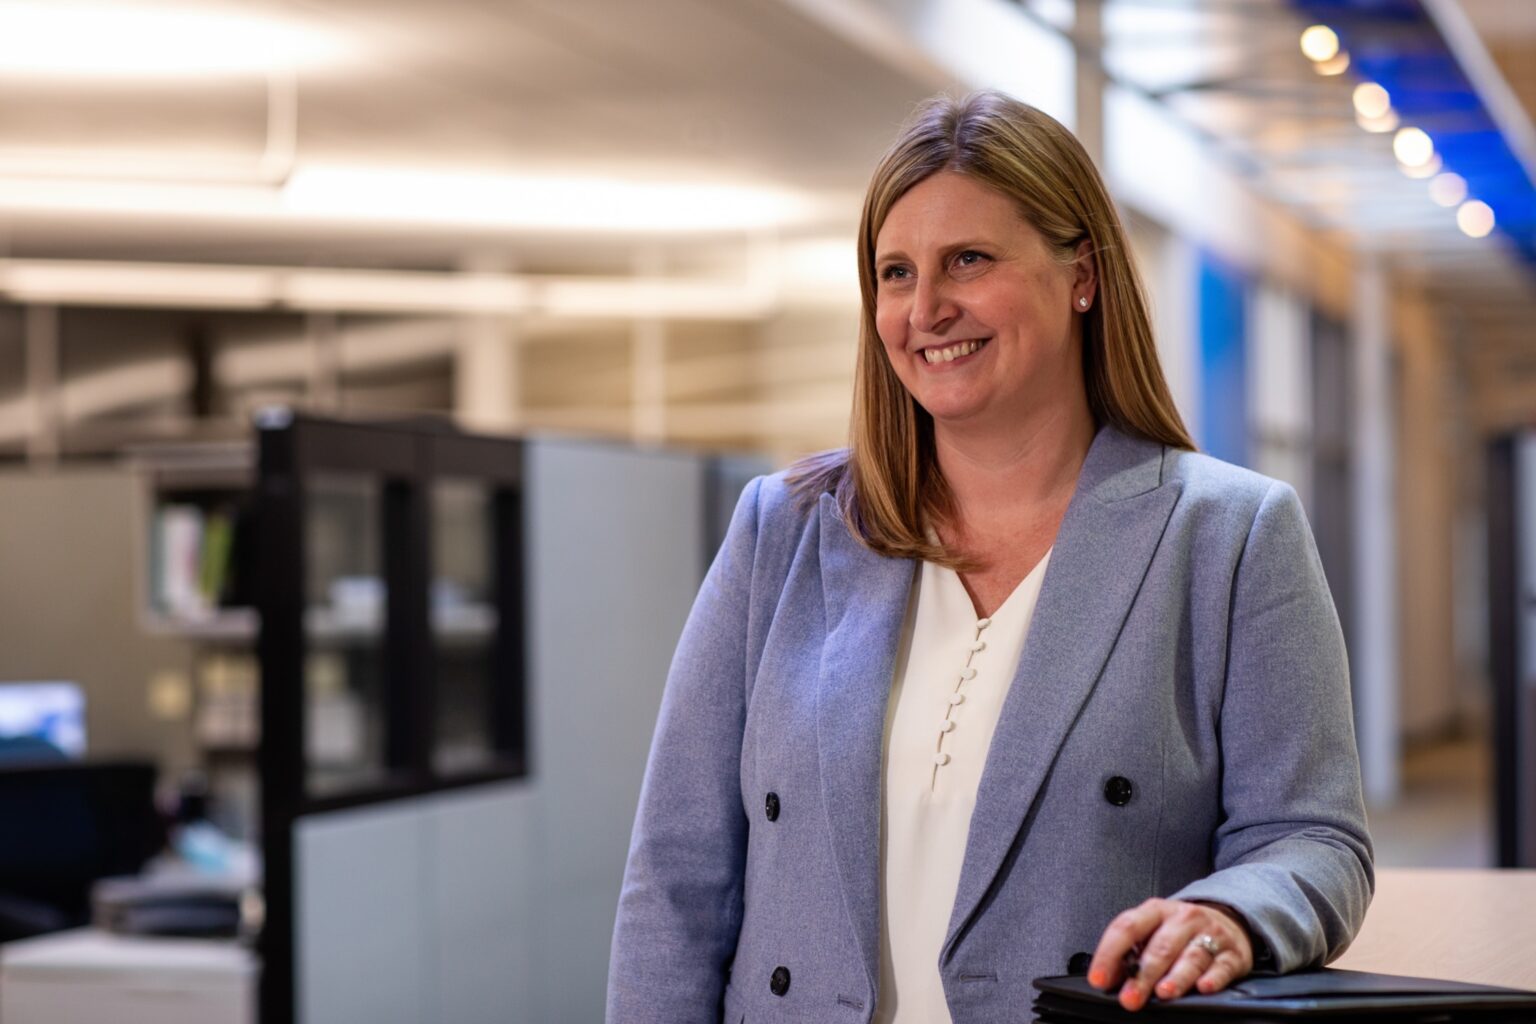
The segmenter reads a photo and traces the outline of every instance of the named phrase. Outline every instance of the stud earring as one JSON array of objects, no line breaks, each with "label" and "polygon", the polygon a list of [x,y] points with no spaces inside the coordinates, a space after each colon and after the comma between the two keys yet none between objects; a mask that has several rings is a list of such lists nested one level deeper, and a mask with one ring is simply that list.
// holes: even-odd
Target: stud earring
[{"label": "stud earring", "polygon": [[1089,299],[1086,297],[1079,297],[1078,304],[1080,308],[1086,310],[1089,305]]}]

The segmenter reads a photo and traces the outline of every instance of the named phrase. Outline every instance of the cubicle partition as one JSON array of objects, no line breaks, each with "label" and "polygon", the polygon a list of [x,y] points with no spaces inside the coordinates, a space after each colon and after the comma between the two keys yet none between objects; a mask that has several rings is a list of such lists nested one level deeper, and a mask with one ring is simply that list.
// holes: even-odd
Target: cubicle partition
[{"label": "cubicle partition", "polygon": [[431,428],[379,427],[285,418],[263,425],[260,488],[262,544],[263,818],[267,897],[261,997],[263,1023],[586,1021],[602,1019],[609,938],[643,765],[672,649],[736,494],[756,464],[586,441],[484,439]]}]

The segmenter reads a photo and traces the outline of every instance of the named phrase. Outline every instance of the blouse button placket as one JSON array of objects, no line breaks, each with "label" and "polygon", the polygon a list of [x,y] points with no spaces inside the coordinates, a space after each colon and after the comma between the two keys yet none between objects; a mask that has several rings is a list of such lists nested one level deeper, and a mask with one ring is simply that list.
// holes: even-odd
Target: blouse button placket
[{"label": "blouse button placket", "polygon": [[956,724],[952,716],[955,708],[964,701],[963,684],[977,677],[977,671],[971,664],[976,654],[987,647],[981,635],[991,623],[990,617],[984,617],[977,620],[975,627],[976,637],[968,644],[965,663],[958,672],[954,689],[948,697],[944,716],[939,725],[938,743],[934,757],[933,782],[937,782],[938,769],[950,763],[951,755],[942,749],[945,737],[954,730]]}]

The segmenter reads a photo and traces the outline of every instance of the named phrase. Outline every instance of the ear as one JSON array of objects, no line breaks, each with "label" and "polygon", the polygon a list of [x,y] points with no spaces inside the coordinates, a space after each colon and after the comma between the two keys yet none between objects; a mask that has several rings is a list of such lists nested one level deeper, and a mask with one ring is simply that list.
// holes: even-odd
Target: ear
[{"label": "ear", "polygon": [[1090,309],[1095,301],[1098,284],[1097,262],[1092,241],[1085,237],[1077,246],[1072,264],[1073,272],[1072,291],[1074,306],[1080,298],[1087,298]]}]

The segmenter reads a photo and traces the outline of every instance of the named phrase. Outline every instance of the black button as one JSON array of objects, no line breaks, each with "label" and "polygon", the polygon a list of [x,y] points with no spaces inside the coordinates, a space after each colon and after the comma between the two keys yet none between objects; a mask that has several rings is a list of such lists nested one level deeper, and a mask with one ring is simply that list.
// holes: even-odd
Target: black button
[{"label": "black button", "polygon": [[1083,976],[1087,974],[1093,956],[1089,953],[1081,951],[1072,954],[1067,963],[1067,971],[1070,976]]},{"label": "black button", "polygon": [[772,822],[778,819],[780,811],[780,800],[777,794],[773,792],[769,792],[766,796],[765,805],[765,814],[768,821]]},{"label": "black button", "polygon": [[1133,787],[1130,780],[1121,776],[1114,776],[1107,781],[1104,790],[1105,799],[1114,806],[1121,807],[1129,803],[1133,795]]},{"label": "black button", "polygon": [[773,972],[770,979],[770,991],[775,995],[781,997],[785,996],[790,986],[791,979],[789,970],[783,966],[778,966]]}]

